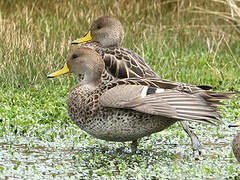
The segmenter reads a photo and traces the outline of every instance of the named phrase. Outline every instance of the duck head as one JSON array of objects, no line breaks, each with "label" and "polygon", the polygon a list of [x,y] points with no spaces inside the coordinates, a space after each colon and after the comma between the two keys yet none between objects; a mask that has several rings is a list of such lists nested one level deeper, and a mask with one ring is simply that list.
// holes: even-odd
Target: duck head
[{"label": "duck head", "polygon": [[124,33],[123,27],[120,21],[114,17],[106,16],[102,16],[94,21],[91,25],[90,30],[85,36],[76,40],[72,41],[72,44],[79,44],[90,41],[96,42],[100,43],[103,47],[120,46],[121,43],[123,39]]},{"label": "duck head", "polygon": [[84,79],[82,80],[81,84],[87,84],[91,85],[96,86],[100,83],[101,79],[101,74],[102,74],[105,67],[104,62],[101,58],[95,51],[88,48],[84,48],[83,47],[75,49],[67,56],[67,61],[63,67],[58,71],[54,72],[47,76],[48,78],[52,78],[60,76],[64,74],[71,73],[75,73],[73,74],[79,75],[83,74],[84,75]]},{"label": "duck head", "polygon": [[227,127],[240,127],[240,121],[236,122],[235,124],[231,124]]}]

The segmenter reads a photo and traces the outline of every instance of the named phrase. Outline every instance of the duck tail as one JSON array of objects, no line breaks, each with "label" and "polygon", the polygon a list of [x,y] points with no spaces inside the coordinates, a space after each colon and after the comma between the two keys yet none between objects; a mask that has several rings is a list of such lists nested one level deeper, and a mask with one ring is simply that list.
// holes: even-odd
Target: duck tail
[{"label": "duck tail", "polygon": [[202,91],[198,93],[210,106],[214,107],[226,105],[222,100],[228,100],[232,99],[233,96],[240,93],[236,92],[220,92],[206,91]]}]

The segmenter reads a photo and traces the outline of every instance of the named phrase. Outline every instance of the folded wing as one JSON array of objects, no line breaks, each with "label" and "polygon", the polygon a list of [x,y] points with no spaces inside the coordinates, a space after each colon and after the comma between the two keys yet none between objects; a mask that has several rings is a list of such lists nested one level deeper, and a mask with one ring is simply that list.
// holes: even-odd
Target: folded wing
[{"label": "folded wing", "polygon": [[196,121],[204,123],[215,124],[215,122],[219,122],[218,118],[219,114],[217,109],[215,105],[217,101],[222,98],[214,98],[212,105],[211,98],[214,93],[208,95],[208,94],[201,93],[191,94],[173,89],[153,88],[153,87],[138,85],[119,85],[110,89],[103,94],[100,98],[100,102],[102,106],[106,107],[119,108],[130,109],[149,114],[163,116],[180,120],[192,121]]}]

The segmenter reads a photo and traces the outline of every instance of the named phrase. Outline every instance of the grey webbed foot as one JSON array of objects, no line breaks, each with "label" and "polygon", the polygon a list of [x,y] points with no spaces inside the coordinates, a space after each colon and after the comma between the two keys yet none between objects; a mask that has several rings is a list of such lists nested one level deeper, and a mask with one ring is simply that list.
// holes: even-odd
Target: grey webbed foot
[{"label": "grey webbed foot", "polygon": [[200,151],[201,147],[202,147],[200,142],[197,136],[190,128],[186,123],[181,121],[182,122],[180,122],[185,132],[189,135],[191,139],[193,152],[194,156],[195,156],[195,152],[198,152],[199,157],[201,154],[201,149]]},{"label": "grey webbed foot", "polygon": [[134,140],[133,142],[132,140],[131,147],[132,154],[136,154],[138,144],[138,140]]}]

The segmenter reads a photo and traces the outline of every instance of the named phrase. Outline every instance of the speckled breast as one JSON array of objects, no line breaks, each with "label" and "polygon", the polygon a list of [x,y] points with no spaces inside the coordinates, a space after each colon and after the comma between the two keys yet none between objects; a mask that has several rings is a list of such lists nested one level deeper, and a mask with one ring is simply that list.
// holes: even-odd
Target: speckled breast
[{"label": "speckled breast", "polygon": [[77,125],[83,130],[93,136],[100,139],[111,141],[118,141],[122,142],[127,141],[132,141],[151,134],[157,132],[161,131],[167,128],[176,122],[176,120],[163,117],[146,114],[131,110],[126,109],[122,109],[101,107],[98,101],[98,95],[89,93],[87,89],[82,89],[84,88],[80,86],[73,89],[69,96],[67,103],[68,103],[68,109],[70,117],[76,125]]},{"label": "speckled breast", "polygon": [[232,145],[232,147],[234,155],[240,164],[240,133],[238,133],[233,140]]}]

